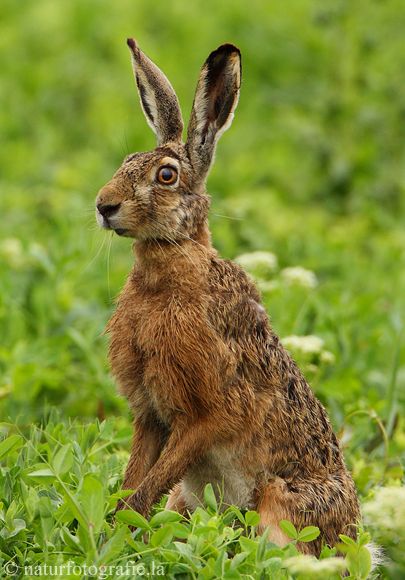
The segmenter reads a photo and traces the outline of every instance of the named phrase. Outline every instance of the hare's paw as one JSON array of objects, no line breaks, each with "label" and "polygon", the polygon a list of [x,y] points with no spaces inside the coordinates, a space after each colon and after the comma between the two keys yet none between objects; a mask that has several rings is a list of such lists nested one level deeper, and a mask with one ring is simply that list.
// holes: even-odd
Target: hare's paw
[{"label": "hare's paw", "polygon": [[[137,512],[146,518],[149,514],[151,506],[150,502],[145,494],[140,491],[138,491],[133,494],[124,500],[125,501],[121,500],[117,505],[117,509],[131,509]],[[122,507],[119,507],[122,501],[123,505]]]}]

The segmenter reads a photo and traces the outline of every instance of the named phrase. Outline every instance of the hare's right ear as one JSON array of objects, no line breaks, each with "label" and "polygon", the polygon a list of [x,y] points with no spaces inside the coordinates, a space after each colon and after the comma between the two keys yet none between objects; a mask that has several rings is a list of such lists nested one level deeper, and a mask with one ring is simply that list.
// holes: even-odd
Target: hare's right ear
[{"label": "hare's right ear", "polygon": [[209,169],[214,153],[217,140],[230,125],[238,102],[241,78],[241,57],[239,49],[231,44],[224,44],[210,54],[202,68],[197,86],[188,130],[186,147],[194,170],[198,179],[204,180]]},{"label": "hare's right ear", "polygon": [[143,110],[148,123],[157,136],[158,145],[162,145],[171,141],[181,141],[182,137],[183,123],[178,100],[174,90],[168,79],[158,67],[142,52],[133,39],[128,39],[127,43],[131,51],[132,55],[133,68]]}]

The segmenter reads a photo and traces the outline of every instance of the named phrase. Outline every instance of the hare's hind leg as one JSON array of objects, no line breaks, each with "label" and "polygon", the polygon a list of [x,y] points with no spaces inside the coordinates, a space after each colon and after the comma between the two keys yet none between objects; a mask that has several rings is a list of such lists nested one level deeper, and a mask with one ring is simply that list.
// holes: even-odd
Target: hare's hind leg
[{"label": "hare's hind leg", "polygon": [[168,493],[168,500],[165,509],[169,510],[173,510],[185,516],[187,510],[187,506],[185,498],[183,494],[181,482],[174,486],[172,490]]},{"label": "hare's hind leg", "polygon": [[280,520],[286,519],[292,522],[298,530],[310,525],[319,527],[321,533],[319,537],[313,541],[306,543],[298,542],[297,547],[301,552],[318,556],[323,542],[332,547],[336,545],[339,540],[339,534],[343,533],[355,539],[356,533],[356,526],[360,519],[359,506],[353,482],[345,470],[341,471],[321,478],[315,476],[310,480],[295,480],[292,484],[288,484],[281,478],[275,477],[263,485],[257,493],[257,510],[261,517],[259,532],[270,526],[269,539],[280,546],[285,545],[289,540],[278,526]]},{"label": "hare's hind leg", "polygon": [[281,547],[285,546],[290,540],[282,531],[279,526],[280,519],[290,519],[289,512],[287,506],[285,490],[286,484],[280,477],[275,477],[261,489],[257,496],[257,504],[256,509],[260,516],[260,522],[258,528],[259,534],[263,533],[266,528],[269,528],[268,539]]}]

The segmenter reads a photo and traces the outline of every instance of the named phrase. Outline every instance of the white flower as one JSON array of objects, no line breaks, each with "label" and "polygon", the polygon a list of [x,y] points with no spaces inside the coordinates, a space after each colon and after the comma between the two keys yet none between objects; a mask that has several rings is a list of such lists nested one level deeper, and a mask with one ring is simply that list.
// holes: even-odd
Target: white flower
[{"label": "white flower", "polygon": [[24,260],[23,248],[20,239],[16,238],[5,238],[0,244],[0,255],[5,261],[8,265],[12,267],[17,268],[21,267],[24,263],[25,259]]},{"label": "white flower", "polygon": [[301,336],[296,335],[292,335],[284,338],[282,340],[283,345],[288,349],[305,354],[320,354],[323,350],[324,343],[323,339],[317,336],[313,335]]},{"label": "white flower", "polygon": [[318,336],[312,335],[303,336],[291,335],[282,339],[282,344],[294,354],[306,361],[307,365],[306,370],[312,372],[316,372],[320,364],[329,365],[335,363],[335,357],[333,353],[327,350],[324,350],[324,340]]},{"label": "white flower", "polygon": [[333,364],[335,361],[335,356],[332,352],[325,350],[321,352],[320,357],[321,362],[325,363],[326,364]]},{"label": "white flower", "polygon": [[299,266],[296,267],[290,267],[286,268],[281,271],[281,276],[286,283],[293,285],[295,284],[309,289],[317,287],[318,281],[316,275],[312,271]]},{"label": "white flower", "polygon": [[366,521],[374,527],[379,528],[396,536],[401,536],[405,539],[405,486],[400,487],[392,486],[378,488],[375,493],[374,497],[363,505],[363,511]]},{"label": "white flower", "polygon": [[257,279],[257,285],[261,292],[265,293],[266,292],[272,292],[279,287],[277,281],[273,281]]},{"label": "white flower", "polygon": [[342,572],[346,570],[346,566],[345,562],[342,558],[334,557],[326,558],[319,560],[313,556],[307,555],[301,555],[287,558],[284,563],[290,573],[294,574],[302,574],[323,578],[329,574],[334,574]]},{"label": "white flower", "polygon": [[235,259],[236,264],[237,263],[248,272],[249,272],[257,278],[265,279],[272,275],[276,270],[278,266],[278,262],[277,258],[273,253],[262,251],[253,252],[242,254]]}]

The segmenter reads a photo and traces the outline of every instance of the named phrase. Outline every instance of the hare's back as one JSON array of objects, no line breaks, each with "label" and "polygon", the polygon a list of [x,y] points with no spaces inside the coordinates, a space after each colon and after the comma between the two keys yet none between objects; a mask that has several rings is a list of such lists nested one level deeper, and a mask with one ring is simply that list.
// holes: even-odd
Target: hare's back
[{"label": "hare's back", "polygon": [[209,287],[212,300],[209,313],[210,320],[216,330],[226,342],[237,343],[246,348],[246,342],[262,351],[266,350],[273,343],[274,335],[271,329],[266,311],[262,304],[260,295],[254,283],[239,265],[229,260],[224,260],[214,257],[211,261]]}]

